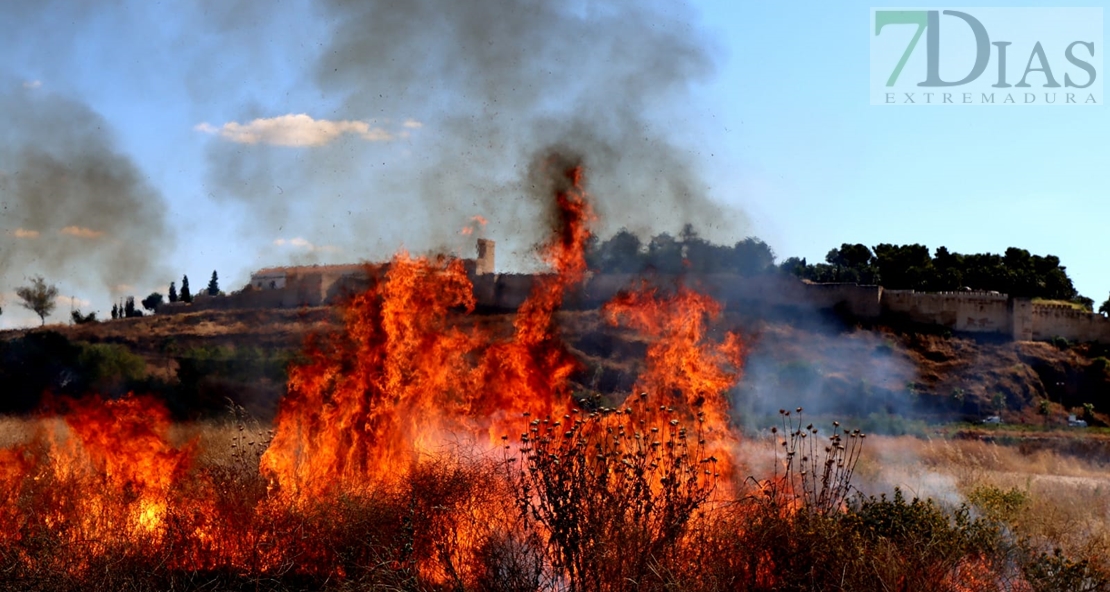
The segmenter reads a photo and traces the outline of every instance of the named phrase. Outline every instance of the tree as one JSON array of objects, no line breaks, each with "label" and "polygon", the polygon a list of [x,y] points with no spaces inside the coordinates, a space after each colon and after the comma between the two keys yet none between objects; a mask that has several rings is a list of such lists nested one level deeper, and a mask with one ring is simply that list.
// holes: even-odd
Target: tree
[{"label": "tree", "polygon": [[861,244],[854,244],[842,243],[841,248],[831,250],[826,256],[826,262],[833,265],[839,265],[847,268],[856,269],[861,269],[870,264],[873,257],[871,250],[865,245]]},{"label": "tree", "polygon": [[1087,312],[1092,312],[1093,310],[1094,300],[1090,298],[1080,295],[1076,295],[1070,301],[1081,306]]},{"label": "tree", "polygon": [[171,281],[169,288],[168,295],[168,299],[170,303],[174,303],[178,301],[178,293],[174,282]]},{"label": "tree", "polygon": [[775,256],[774,251],[760,239],[753,237],[747,237],[742,241],[735,243],[729,254],[730,262],[729,269],[745,276],[752,276],[762,274],[776,266],[774,262]]},{"label": "tree", "polygon": [[778,267],[781,273],[792,275],[796,276],[800,278],[805,278],[808,265],[805,258],[789,257],[782,262]]},{"label": "tree", "polygon": [[78,325],[92,323],[96,323],[97,321],[95,312],[91,312],[86,315],[82,314],[80,310],[76,309],[71,312],[71,317],[73,322]]},{"label": "tree", "polygon": [[35,276],[30,286],[21,287],[16,290],[17,296],[24,301],[20,305],[36,313],[40,318],[41,324],[45,326],[45,318],[52,313],[56,305],[58,290],[55,285],[47,285],[44,279],[40,276]]},{"label": "tree", "polygon": [[111,318],[114,320],[119,318],[119,312],[118,305],[114,304],[111,310]]},{"label": "tree", "polygon": [[180,301],[187,303],[191,303],[193,299],[190,289],[187,275],[183,276],[182,284],[180,292]]},{"label": "tree", "polygon": [[210,281],[207,287],[207,294],[210,296],[217,296],[220,292],[218,284],[218,278],[217,273],[214,269]]},{"label": "tree", "polygon": [[1106,315],[1110,315],[1110,298],[1109,298],[1101,304],[1098,310],[1099,313]]},{"label": "tree", "polygon": [[662,233],[652,238],[649,242],[645,257],[648,268],[661,273],[681,273],[683,269],[683,244],[667,233]]},{"label": "tree", "polygon": [[933,259],[934,275],[935,282],[933,288],[939,291],[955,291],[964,286],[963,270],[964,264],[964,257],[957,253],[950,253],[946,247],[942,246],[937,248]]},{"label": "tree", "polygon": [[638,272],[642,267],[642,246],[639,237],[624,228],[608,240],[595,246],[588,255],[590,266],[603,272],[615,273]]},{"label": "tree", "polygon": [[996,392],[992,397],[991,402],[998,415],[1002,415],[1002,412],[1006,410],[1006,395],[1000,392]]},{"label": "tree", "polygon": [[154,292],[141,301],[143,308],[151,312],[156,312],[156,310],[163,302],[163,297],[160,293]]},{"label": "tree", "polygon": [[1044,423],[1047,428],[1048,425],[1049,417],[1051,412],[1050,403],[1048,399],[1041,399],[1038,406],[1038,413],[1044,417]]},{"label": "tree", "polygon": [[826,255],[826,261],[832,268],[833,281],[872,284],[876,282],[877,278],[876,270],[873,264],[875,257],[871,250],[866,245],[842,243],[839,249],[832,249]]},{"label": "tree", "polygon": [[918,244],[908,245],[879,244],[873,248],[874,256],[873,262],[878,269],[879,281],[887,289],[904,289],[927,290],[931,289],[929,280],[933,277],[934,273],[930,251],[926,246]]}]

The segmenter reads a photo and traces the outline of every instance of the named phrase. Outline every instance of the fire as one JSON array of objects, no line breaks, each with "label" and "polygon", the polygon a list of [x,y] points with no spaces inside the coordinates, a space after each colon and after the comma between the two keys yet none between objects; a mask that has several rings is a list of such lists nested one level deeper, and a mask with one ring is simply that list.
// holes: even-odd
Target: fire
[{"label": "fire", "polygon": [[[539,277],[528,300],[520,307],[514,320],[515,334],[510,341],[492,344],[487,351],[483,365],[483,395],[472,410],[482,416],[499,418],[490,431],[491,442],[495,436],[513,433],[511,422],[525,412],[545,415],[561,413],[567,404],[569,378],[579,367],[579,362],[570,353],[560,338],[554,318],[567,290],[584,280],[586,268],[585,252],[594,215],[583,186],[583,167],[576,165],[553,171],[557,189],[555,196],[559,219],[558,230],[542,248],[542,257],[555,273]],[[558,166],[558,159],[553,159],[547,166]]]},{"label": "fire", "polygon": [[414,258],[403,253],[394,258],[383,282],[354,299],[347,311],[345,335],[314,345],[308,364],[291,369],[288,394],[283,400],[273,441],[262,459],[263,472],[272,475],[283,493],[295,496],[317,496],[337,487],[350,492],[406,471],[422,451],[430,451],[436,431],[460,427],[449,423],[475,384],[474,370],[467,360],[481,339],[449,325],[452,308],[474,309],[472,288],[461,263]]},{"label": "fire", "polygon": [[[0,450],[0,492],[4,502],[0,517],[3,527],[0,542],[10,543],[45,531],[70,544],[87,546],[93,556],[125,541],[159,541],[165,533],[167,513],[178,486],[191,465],[194,449],[191,445],[176,447],[170,444],[167,436],[170,424],[169,414],[158,402],[141,396],[109,401],[91,397],[81,400],[57,400],[47,405],[60,414],[61,421],[47,414],[38,420],[34,440],[13,449]],[[17,512],[26,497],[34,497],[41,504],[34,514]],[[67,565],[69,571],[86,569],[85,563]]]},{"label": "fire", "polygon": [[382,281],[350,303],[342,336],[314,345],[309,364],[293,368],[272,444],[262,459],[262,471],[272,476],[282,494],[305,501],[335,490],[357,492],[372,484],[392,481],[407,472],[422,454],[433,454],[461,436],[475,442],[483,433],[488,444],[507,432],[522,412],[551,413],[566,402],[568,380],[579,365],[561,341],[553,318],[567,289],[584,279],[586,242],[593,217],[583,186],[580,165],[562,170],[556,197],[561,231],[543,247],[543,256],[555,273],[542,277],[514,319],[514,335],[501,341],[476,328],[464,331],[454,322],[459,310],[465,315],[474,309],[473,287],[460,260],[413,258],[403,252],[393,259]]},{"label": "fire", "polygon": [[484,229],[487,224],[487,220],[483,217],[479,215],[476,215],[471,217],[467,225],[460,230],[460,235],[465,236],[470,236],[483,229]]},{"label": "fire", "polygon": [[33,463],[24,447],[20,446],[12,449],[0,449],[0,546],[6,546],[18,542],[22,537],[23,517],[19,511],[17,505],[24,482],[33,467]]},{"label": "fire", "polygon": [[722,312],[722,305],[710,298],[681,286],[670,295],[660,295],[659,290],[645,285],[636,290],[624,293],[605,305],[602,310],[612,325],[623,324],[636,329],[651,340],[647,353],[647,368],[637,382],[635,390],[650,396],[660,412],[678,414],[677,421],[697,424],[709,456],[721,461],[717,472],[732,475],[732,447],[736,442],[735,431],[730,427],[729,404],[726,394],[741,378],[745,347],[738,332],[727,332],[721,341],[712,340],[708,334],[708,324],[718,319]]},{"label": "fire", "polygon": [[[253,474],[197,465],[197,444],[171,444],[169,414],[157,401],[139,396],[107,401],[96,397],[59,403],[55,420],[44,416],[35,442],[0,453],[0,547],[11,548],[27,533],[46,531],[67,541],[89,541],[87,557],[107,554],[115,543],[145,541],[174,549],[169,566],[255,573],[285,570],[343,576],[342,552],[305,536],[302,524],[322,524],[336,532],[360,528],[359,518],[343,510],[354,502],[392,508],[382,520],[424,520],[425,530],[414,536],[401,555],[357,559],[400,570],[414,569],[430,581],[443,583],[480,577],[464,570],[518,520],[521,508],[559,507],[558,488],[577,481],[589,485],[591,508],[601,511],[615,495],[637,508],[626,516],[636,534],[665,547],[678,544],[678,522],[697,519],[690,513],[736,465],[726,392],[740,379],[745,346],[736,332],[714,337],[709,326],[721,317],[722,305],[685,287],[668,294],[646,286],[624,293],[601,311],[609,322],[639,331],[649,342],[646,368],[622,406],[591,411],[572,396],[572,380],[582,367],[562,338],[557,315],[567,294],[587,277],[586,252],[595,218],[581,163],[555,156],[542,162],[542,171],[553,192],[554,231],[538,252],[551,271],[535,277],[530,295],[514,316],[511,331],[489,329],[473,319],[474,290],[462,260],[397,253],[373,286],[347,303],[341,331],[310,340],[303,361],[292,366],[271,441]],[[522,469],[514,478],[534,483],[534,498],[516,498],[503,472],[480,483],[435,469],[457,462],[459,449],[492,459],[506,447]],[[566,522],[550,513],[534,527],[533,536],[561,537]],[[45,512],[33,516],[19,509],[28,496],[43,496]],[[239,500],[228,498],[232,486],[257,493]],[[486,224],[477,216],[468,229]]]}]

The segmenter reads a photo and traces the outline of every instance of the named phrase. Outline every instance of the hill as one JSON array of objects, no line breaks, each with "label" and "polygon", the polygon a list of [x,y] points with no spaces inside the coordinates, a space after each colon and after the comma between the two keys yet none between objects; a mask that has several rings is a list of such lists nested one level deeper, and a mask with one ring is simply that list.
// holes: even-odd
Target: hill
[{"label": "hill", "polygon": [[[999,413],[1007,423],[1066,425],[1066,413],[1078,413],[1094,423],[1109,424],[1110,365],[1101,346],[1008,341],[994,337],[946,334],[915,327],[863,326],[820,317],[756,318],[730,311],[719,325],[741,328],[749,348],[744,378],[733,399],[739,421],[753,427],[764,426],[780,408],[805,407],[811,414],[869,419],[871,430],[898,432],[908,429],[906,421],[975,420]],[[232,401],[263,417],[271,416],[284,390],[284,367],[302,351],[307,338],[339,329],[341,318],[337,308],[314,308],[200,312],[117,320],[83,325],[58,325],[0,333],[0,374],[10,374],[3,402],[4,411],[29,411],[43,392],[79,395],[86,389],[114,395],[131,389],[163,395],[177,415],[187,417],[217,413]],[[573,382],[580,393],[608,395],[630,392],[644,363],[647,341],[629,329],[608,326],[597,311],[559,312],[558,319],[570,349],[583,363]],[[479,325],[494,333],[511,331],[512,314],[462,316],[458,323]]]}]

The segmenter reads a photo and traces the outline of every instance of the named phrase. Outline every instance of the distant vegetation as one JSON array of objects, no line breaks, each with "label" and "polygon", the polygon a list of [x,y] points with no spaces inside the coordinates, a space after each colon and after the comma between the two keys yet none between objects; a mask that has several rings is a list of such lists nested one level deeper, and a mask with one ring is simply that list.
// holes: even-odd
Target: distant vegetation
[{"label": "distant vegetation", "polygon": [[[225,411],[229,401],[249,408],[259,416],[273,412],[269,407],[284,393],[287,365],[295,356],[294,352],[283,350],[270,351],[251,347],[204,347],[178,348],[171,338],[161,346],[162,360],[148,360],[122,344],[74,341],[54,331],[35,331],[11,340],[0,341],[0,384],[4,385],[0,398],[0,414],[26,413],[40,406],[45,393],[77,398],[93,395],[115,397],[131,392],[149,394],[163,401],[177,419],[186,419],[212,416]],[[172,373],[156,372],[159,368],[172,368]]]},{"label": "distant vegetation", "polygon": [[889,289],[909,289],[921,291],[954,291],[966,288],[975,290],[994,291],[1015,296],[1072,302],[1091,310],[1094,301],[1079,295],[1058,257],[1034,255],[1024,249],[1010,247],[1001,255],[989,253],[965,254],[951,252],[945,247],[938,247],[932,255],[927,247],[919,244],[907,245],[880,244],[870,249],[862,244],[845,244],[839,248],[830,250],[823,263],[809,264],[805,259],[789,258],[780,265],[780,269],[802,278],[818,282],[850,282],[881,285]]},{"label": "distant vegetation", "polygon": [[25,308],[32,311],[40,317],[41,324],[45,325],[45,318],[52,313],[56,305],[56,299],[59,291],[55,285],[46,283],[45,279],[40,275],[32,279],[31,285],[17,288],[16,295],[22,300],[21,305]]},{"label": "distant vegetation", "polygon": [[646,244],[636,235],[624,229],[606,241],[601,242],[594,239],[587,254],[587,261],[591,269],[612,273],[629,273],[654,272],[672,274],[687,272],[714,273],[737,273],[746,277],[774,271],[774,251],[759,238],[749,237],[730,246],[714,244],[700,237],[692,227],[688,225],[677,237],[664,233],[654,236]]},{"label": "distant vegetation", "polygon": [[[940,246],[931,253],[929,247],[918,244],[907,245],[881,244],[871,247],[861,244],[844,244],[828,252],[823,263],[809,263],[805,258],[791,257],[776,265],[774,251],[759,238],[749,237],[730,246],[714,244],[700,237],[688,224],[678,236],[662,233],[644,242],[635,234],[623,229],[607,241],[594,241],[590,246],[588,261],[592,269],[612,273],[656,272],[661,273],[736,273],[746,276],[774,273],[784,273],[819,283],[839,282],[881,285],[888,289],[908,289],[920,291],[957,291],[963,289],[993,291],[1014,296],[1068,302],[1088,311],[1093,310],[1094,300],[1079,295],[1058,256],[1035,254],[1013,246],[1000,255],[991,253],[961,254]],[[1110,314],[1109,298],[1098,310]]]},{"label": "distant vegetation", "polygon": [[191,303],[193,299],[192,294],[190,289],[187,275],[183,276],[181,288],[179,295],[179,300],[186,303]]}]

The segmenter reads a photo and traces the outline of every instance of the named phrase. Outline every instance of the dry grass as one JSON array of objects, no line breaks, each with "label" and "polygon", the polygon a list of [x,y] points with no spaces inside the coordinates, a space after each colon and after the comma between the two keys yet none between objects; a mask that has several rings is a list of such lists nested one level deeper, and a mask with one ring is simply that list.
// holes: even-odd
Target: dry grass
[{"label": "dry grass", "polygon": [[[169,523],[163,536],[142,540],[120,535],[91,556],[62,532],[32,519],[21,540],[0,545],[0,587],[49,590],[87,588],[97,582],[118,589],[295,589],[548,590],[571,588],[578,590],[1068,590],[1084,582],[1103,585],[1079,560],[1087,560],[1095,570],[1110,571],[1110,502],[1105,497],[1110,479],[1099,464],[1045,452],[1022,455],[1017,449],[976,441],[869,437],[851,482],[864,493],[887,493],[887,498],[859,499],[837,511],[766,481],[729,496],[724,482],[712,498],[702,489],[654,489],[620,450],[598,462],[595,444],[577,445],[577,439],[557,450],[539,446],[515,460],[525,472],[506,471],[487,460],[431,459],[389,485],[300,507],[277,504],[258,472],[258,458],[268,442],[269,428],[237,414],[223,421],[174,425],[168,439],[178,447],[196,447],[191,471],[205,478],[182,482],[170,497]],[[80,499],[83,484],[64,474],[45,472],[13,498],[9,509],[58,510]],[[781,439],[750,440],[739,448],[745,474],[773,475]],[[27,420],[0,419],[3,448],[29,441],[35,429]],[[188,512],[191,495],[208,495],[211,515],[197,516]],[[659,463],[670,483],[692,456]],[[224,538],[219,543],[194,537],[199,524]],[[108,509],[126,514],[128,500],[105,496]],[[565,515],[563,495],[589,500]],[[606,479],[611,462],[630,472],[622,479]],[[1070,560],[1036,555],[1059,546]],[[939,504],[910,501],[915,495],[937,499]],[[889,496],[897,488],[909,493],[905,498]],[[971,499],[970,515],[957,508]],[[610,425],[598,419],[599,435]],[[573,560],[577,568],[560,573]],[[1079,570],[1079,579],[1062,577]]]},{"label": "dry grass", "polygon": [[1082,304],[1066,300],[1053,299],[1033,298],[1033,304],[1060,306],[1065,306],[1081,312],[1090,312],[1092,311]]},{"label": "dry grass", "polygon": [[861,465],[859,485],[865,489],[878,490],[898,486],[913,493],[956,504],[968,502],[978,511],[989,514],[1000,510],[991,506],[993,500],[1008,499],[1007,510],[996,516],[1004,521],[1018,539],[1024,540],[1032,548],[1049,552],[1058,547],[1069,557],[1088,561],[1104,573],[1110,572],[1110,475],[1104,459],[1084,459],[1047,450],[1039,450],[1023,453],[1018,447],[973,440],[920,439],[906,438],[877,438]]},{"label": "dry grass", "polygon": [[27,441],[32,437],[34,430],[34,424],[24,419],[20,418],[4,416],[0,416],[0,449],[11,448]]}]

